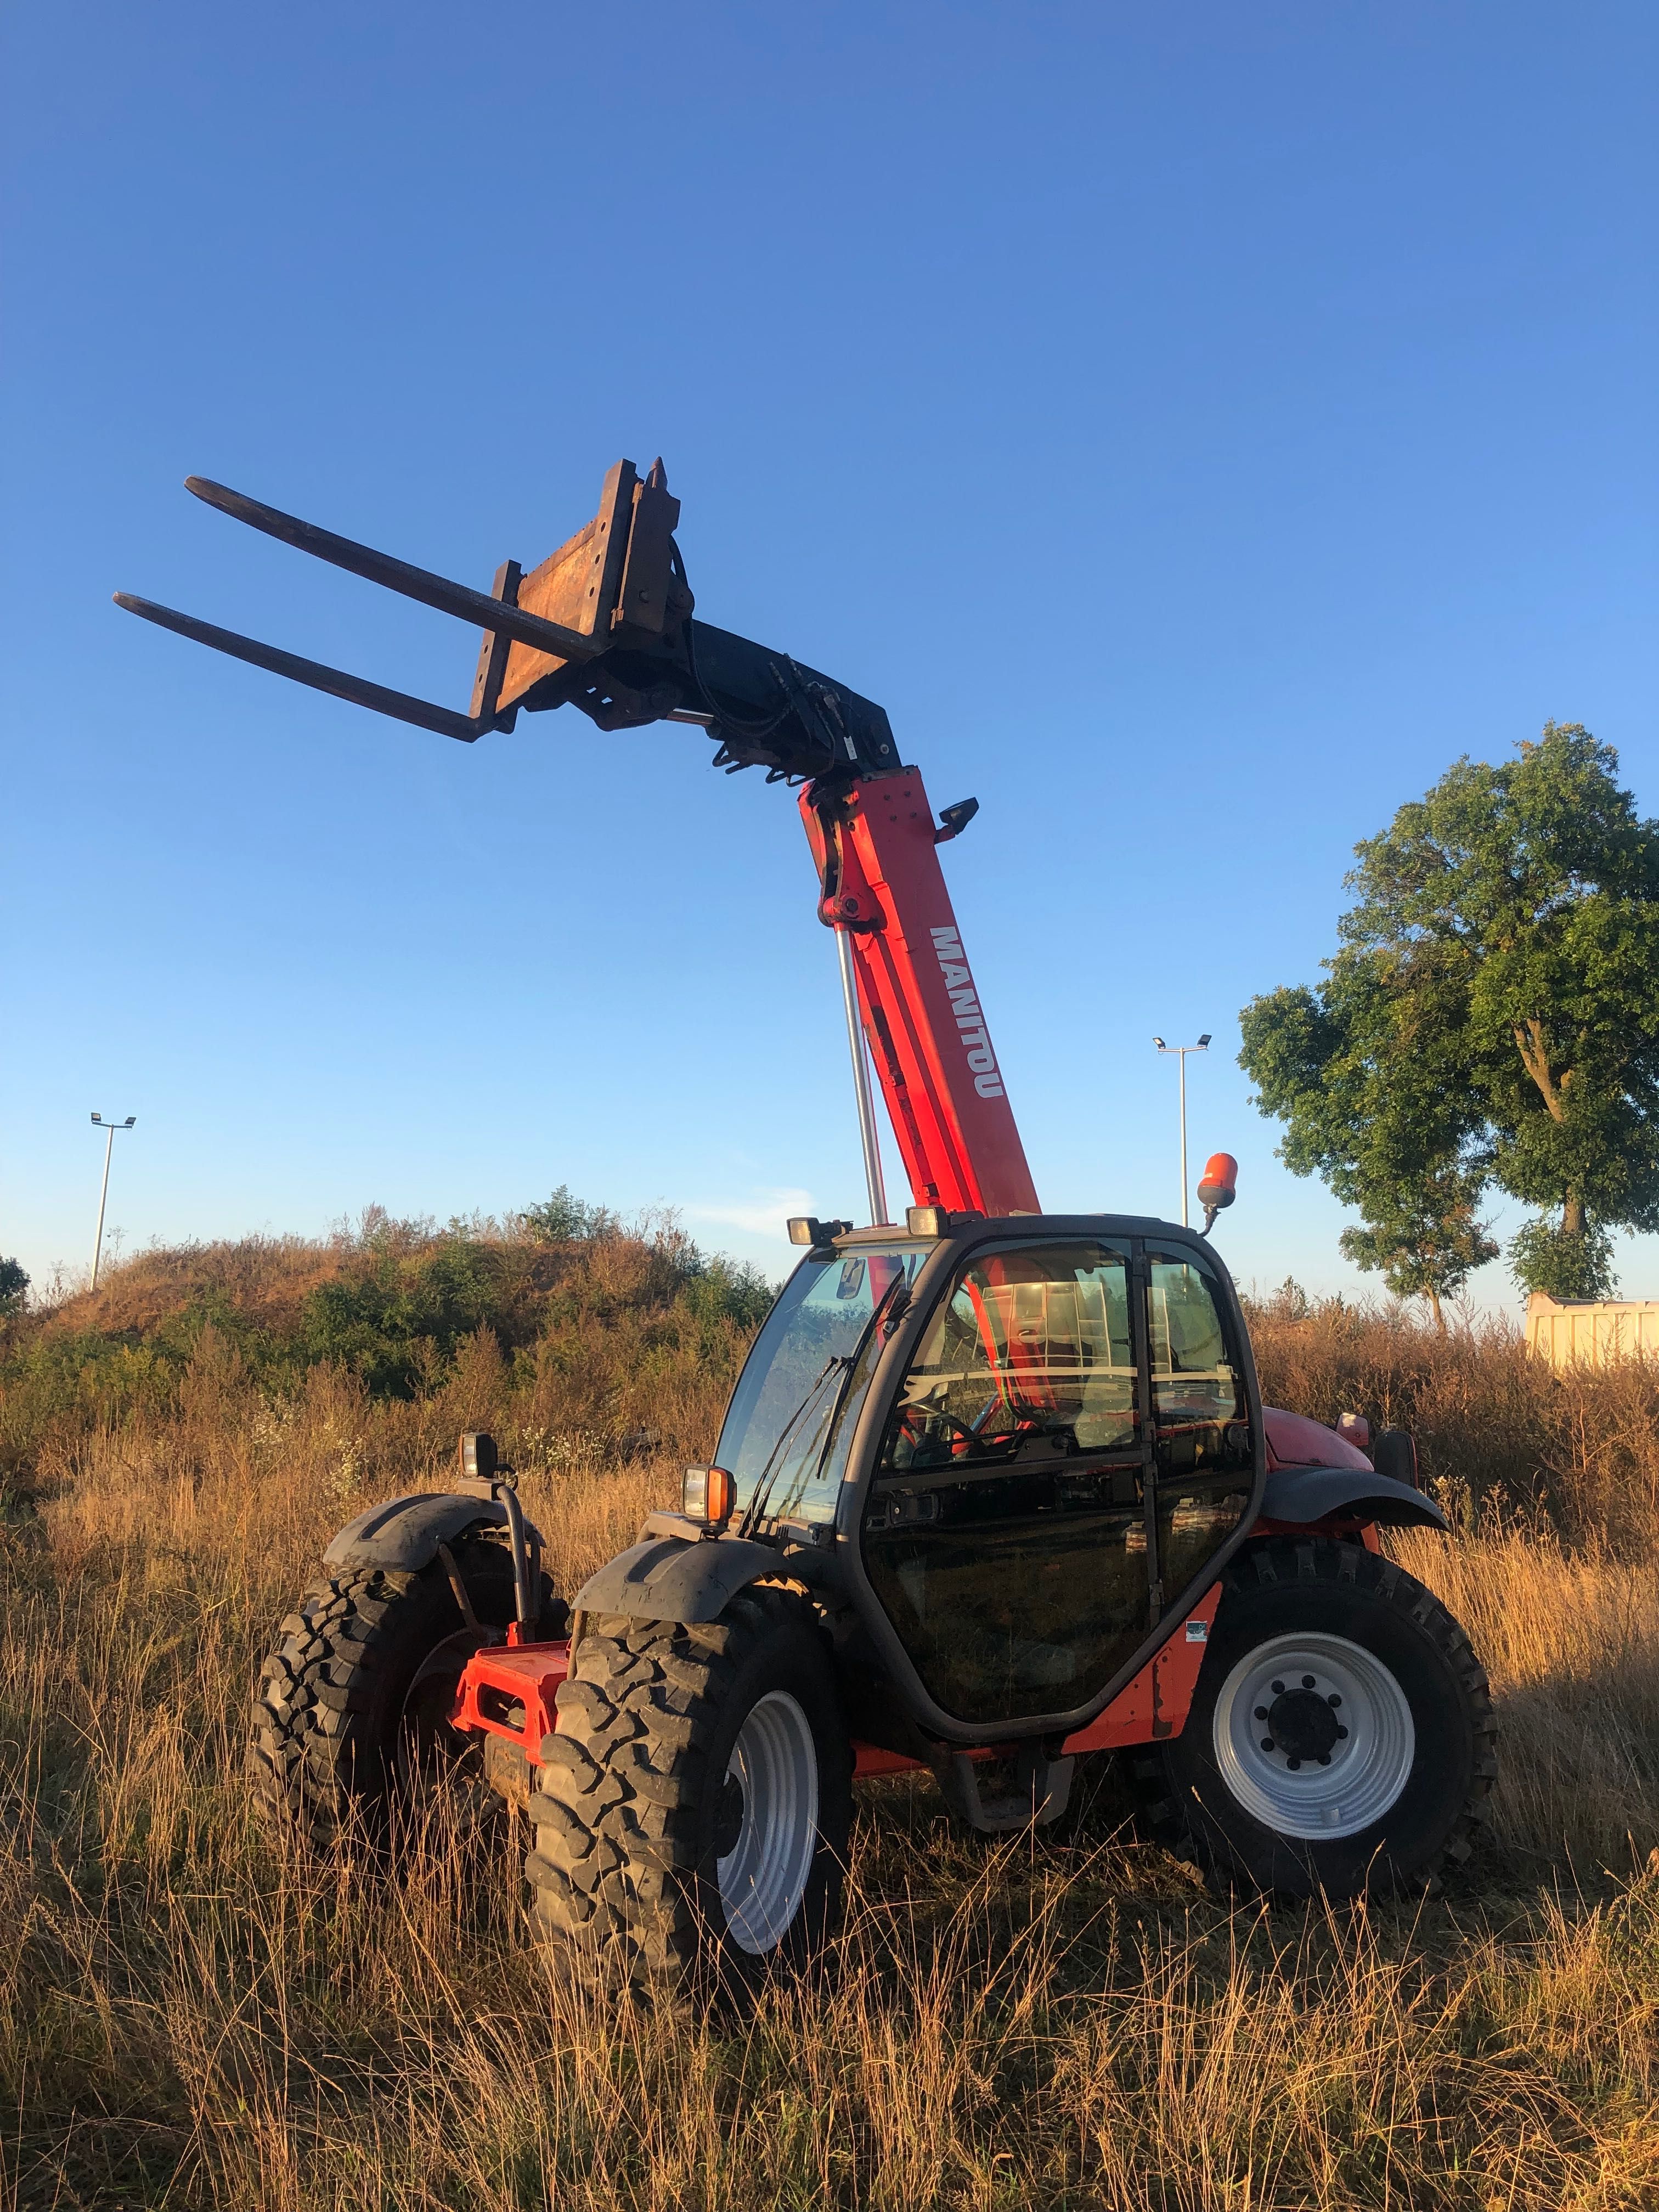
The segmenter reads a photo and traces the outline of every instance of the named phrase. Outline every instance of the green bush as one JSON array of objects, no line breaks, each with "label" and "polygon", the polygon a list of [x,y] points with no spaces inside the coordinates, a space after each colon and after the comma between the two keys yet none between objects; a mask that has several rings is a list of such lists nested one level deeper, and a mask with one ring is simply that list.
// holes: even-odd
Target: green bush
[{"label": "green bush", "polygon": [[546,1201],[528,1207],[518,1217],[532,1237],[541,1242],[556,1243],[600,1240],[617,1235],[621,1230],[620,1218],[608,1209],[576,1199],[567,1186],[561,1183]]},{"label": "green bush", "polygon": [[225,1360],[273,1406],[297,1398],[309,1370],[332,1367],[356,1378],[371,1402],[410,1405],[441,1396],[487,1344],[522,1402],[515,1417],[532,1426],[590,1429],[601,1443],[664,1429],[664,1396],[684,1401],[684,1424],[701,1438],[774,1293],[755,1267],[702,1252],[670,1219],[629,1232],[609,1210],[575,1199],[563,1188],[506,1231],[491,1223],[398,1223],[371,1208],[356,1231],[319,1243],[294,1237],[153,1250],[106,1273],[97,1295],[6,1316],[0,1337],[0,1482],[31,1478],[49,1434],[60,1442],[179,1412],[196,1365]]},{"label": "green bush", "polygon": [[777,1293],[758,1268],[750,1263],[734,1261],[720,1255],[706,1261],[691,1247],[691,1261],[680,1297],[699,1321],[726,1320],[746,1330],[757,1328],[770,1309]]},{"label": "green bush", "polygon": [[334,1363],[360,1376],[374,1396],[411,1397],[435,1363],[448,1365],[461,1340],[489,1328],[500,1338],[511,1338],[501,1295],[503,1271],[498,1249],[468,1236],[450,1233],[414,1255],[386,1249],[370,1253],[368,1268],[316,1286],[305,1298],[296,1345],[302,1364]]}]

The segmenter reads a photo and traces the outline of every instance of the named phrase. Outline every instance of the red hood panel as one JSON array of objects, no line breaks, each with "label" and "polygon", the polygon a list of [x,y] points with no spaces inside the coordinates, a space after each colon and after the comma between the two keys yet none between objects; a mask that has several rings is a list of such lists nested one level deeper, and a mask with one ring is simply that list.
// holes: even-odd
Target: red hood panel
[{"label": "red hood panel", "polygon": [[1282,1409],[1263,1407],[1263,1418],[1267,1436],[1269,1467],[1316,1465],[1371,1469],[1372,1462],[1362,1452],[1332,1429],[1310,1419]]}]

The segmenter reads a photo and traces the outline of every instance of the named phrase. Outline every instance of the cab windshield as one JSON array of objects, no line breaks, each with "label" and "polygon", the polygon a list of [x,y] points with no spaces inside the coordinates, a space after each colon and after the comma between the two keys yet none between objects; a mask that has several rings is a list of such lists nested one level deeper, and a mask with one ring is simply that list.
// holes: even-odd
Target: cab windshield
[{"label": "cab windshield", "polygon": [[851,1370],[877,1306],[899,1283],[912,1284],[929,1248],[896,1244],[804,1260],[778,1297],[750,1353],[728,1409],[717,1448],[715,1462],[732,1474],[738,1510],[746,1512],[763,1484],[763,1516],[830,1521],[856,1419],[880,1348],[880,1330]]}]

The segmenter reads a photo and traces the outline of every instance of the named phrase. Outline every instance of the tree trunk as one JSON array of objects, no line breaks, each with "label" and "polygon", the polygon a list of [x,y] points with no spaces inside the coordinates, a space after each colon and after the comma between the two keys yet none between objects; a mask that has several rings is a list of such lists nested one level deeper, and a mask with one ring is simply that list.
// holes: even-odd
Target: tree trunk
[{"label": "tree trunk", "polygon": [[1430,1303],[1436,1328],[1442,1335],[1446,1333],[1447,1326],[1443,1315],[1440,1296],[1437,1289],[1431,1285],[1425,1292]]},{"label": "tree trunk", "polygon": [[1562,1231],[1565,1236],[1581,1237],[1584,1229],[1584,1213],[1582,1198],[1576,1193],[1569,1192],[1565,1198],[1562,1221]]}]

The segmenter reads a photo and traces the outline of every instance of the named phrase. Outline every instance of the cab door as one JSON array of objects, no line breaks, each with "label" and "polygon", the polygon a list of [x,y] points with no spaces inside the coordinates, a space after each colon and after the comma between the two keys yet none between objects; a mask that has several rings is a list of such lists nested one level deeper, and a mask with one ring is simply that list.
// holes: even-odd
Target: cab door
[{"label": "cab door", "polygon": [[871,1586],[928,1692],[942,1709],[963,1723],[988,1725],[1074,1712],[1097,1699],[1158,1623],[1206,1573],[1249,1508],[1255,1461],[1247,1389],[1228,1302],[1213,1268],[1191,1248],[1158,1249],[1128,1238],[1012,1243],[969,1255],[924,1328],[888,1419],[862,1516],[861,1554]]},{"label": "cab door", "polygon": [[983,1724],[1072,1711],[1097,1697],[1148,1632],[1151,1441],[1143,1306],[1135,1297],[1133,1255],[1127,1242],[1071,1239],[999,1246],[969,1257],[927,1323],[890,1415],[864,1511],[861,1542],[866,1575],[890,1623],[936,1704],[962,1721]]},{"label": "cab door", "polygon": [[1151,1406],[1152,1592],[1154,1617],[1176,1607],[1194,1588],[1206,1585],[1215,1556],[1238,1528],[1250,1508],[1255,1468],[1255,1445],[1243,1352],[1232,1307],[1213,1265],[1201,1249],[1173,1243],[1165,1249],[1149,1239],[1136,1255],[1146,1311]]}]

